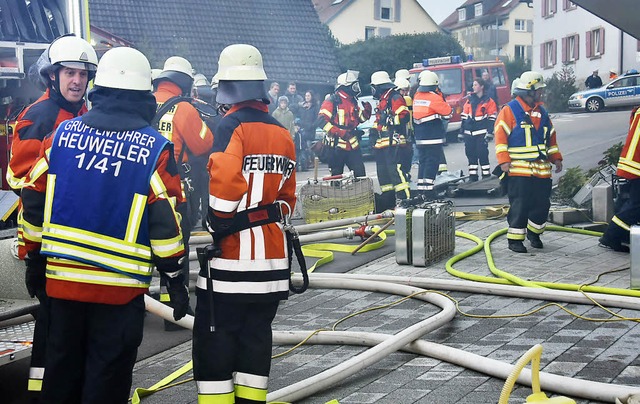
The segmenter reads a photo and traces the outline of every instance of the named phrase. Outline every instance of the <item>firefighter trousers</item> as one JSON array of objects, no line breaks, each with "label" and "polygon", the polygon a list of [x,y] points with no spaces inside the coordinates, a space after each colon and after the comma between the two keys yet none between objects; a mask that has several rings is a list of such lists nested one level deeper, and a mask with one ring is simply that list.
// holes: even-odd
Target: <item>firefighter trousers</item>
[{"label": "firefighter trousers", "polygon": [[406,142],[406,144],[399,146],[398,153],[398,164],[400,165],[400,169],[403,173],[408,182],[410,181],[411,175],[411,168],[413,157],[413,143]]},{"label": "firefighter trousers", "polygon": [[622,205],[615,214],[602,237],[617,243],[630,243],[630,226],[640,223],[640,179],[629,180],[629,197]]},{"label": "firefighter trousers", "polygon": [[342,174],[345,165],[354,172],[354,177],[365,177],[366,175],[361,149],[350,150],[346,150],[336,147],[330,159],[329,168],[332,176]]},{"label": "firefighter trousers", "polygon": [[137,350],[142,340],[145,308],[143,294],[124,305],[114,305],[80,302],[51,298],[50,309],[50,323],[47,348],[47,370],[45,374],[41,398],[42,404],[127,404],[132,383],[132,372],[136,360]]},{"label": "firefighter trousers", "polygon": [[431,196],[434,192],[435,180],[437,174],[444,154],[443,145],[441,144],[430,144],[426,145],[418,145],[417,148],[419,159],[417,190],[423,194]]},{"label": "firefighter trousers", "polygon": [[550,207],[550,198],[552,183],[551,178],[545,178],[514,176],[510,176],[508,180],[508,195],[510,206],[507,218],[509,229],[508,227],[507,239],[525,241],[527,230],[537,234],[543,234]]},{"label": "firefighter trousers", "polygon": [[276,314],[279,302],[244,303],[214,302],[215,332],[210,332],[210,306],[207,289],[196,289],[197,301],[193,333],[193,373],[197,385],[199,402],[213,403],[266,403],[268,377],[270,372],[272,348],[272,322]]},{"label": "firefighter trousers", "polygon": [[487,177],[491,176],[490,169],[488,145],[483,135],[477,135],[475,136],[466,134],[464,138],[465,146],[465,153],[468,160],[468,166],[469,176],[473,179],[477,179],[480,173],[481,173],[483,177]]},{"label": "firefighter trousers", "polygon": [[376,170],[382,193],[376,200],[376,212],[382,212],[389,209],[394,209],[396,205],[396,199],[408,199],[410,196],[409,184],[406,180],[397,159],[398,147],[395,146],[374,149],[374,153],[376,164]]},{"label": "firefighter trousers", "polygon": [[28,384],[27,388],[29,393],[29,399],[35,403],[39,402],[40,393],[42,389],[43,378],[45,371],[45,364],[47,337],[49,330],[49,324],[50,300],[44,291],[36,294],[39,301],[39,306],[37,311],[34,331]]}]

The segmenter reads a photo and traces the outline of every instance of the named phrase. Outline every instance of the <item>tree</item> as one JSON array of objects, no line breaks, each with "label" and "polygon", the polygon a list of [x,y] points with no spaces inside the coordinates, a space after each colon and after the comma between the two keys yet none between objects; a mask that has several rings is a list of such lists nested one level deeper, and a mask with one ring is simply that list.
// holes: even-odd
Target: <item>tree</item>
[{"label": "tree", "polygon": [[[523,72],[531,70],[531,61],[526,60],[518,58],[513,60],[507,61],[505,63],[505,68],[507,72],[508,78],[512,81],[521,76]],[[508,83],[509,85],[512,83]]]},{"label": "tree", "polygon": [[570,96],[578,90],[575,84],[576,77],[572,68],[568,66],[563,66],[559,72],[554,72],[550,78],[546,80],[545,103],[546,108],[551,112],[563,112],[568,110],[568,101]]},{"label": "tree", "polygon": [[358,70],[362,89],[367,93],[370,76],[373,72],[381,70],[387,71],[392,76],[398,69],[409,68],[416,62],[422,62],[423,59],[433,57],[458,55],[463,56],[465,52],[456,39],[448,35],[440,33],[427,33],[423,34],[407,34],[384,37],[377,37],[364,41],[359,41],[355,43],[341,46],[336,49],[336,54],[341,71],[352,70]]}]

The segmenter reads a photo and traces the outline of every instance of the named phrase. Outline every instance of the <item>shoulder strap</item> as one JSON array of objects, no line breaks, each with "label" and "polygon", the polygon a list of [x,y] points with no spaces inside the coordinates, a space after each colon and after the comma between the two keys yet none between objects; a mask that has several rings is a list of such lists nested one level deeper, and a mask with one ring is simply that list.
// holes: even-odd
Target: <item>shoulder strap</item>
[{"label": "shoulder strap", "polygon": [[191,97],[179,96],[174,96],[169,99],[160,106],[157,111],[153,119],[150,124],[154,129],[158,130],[159,126],[159,122],[164,115],[176,104],[182,102],[187,102],[191,103],[192,99]]}]

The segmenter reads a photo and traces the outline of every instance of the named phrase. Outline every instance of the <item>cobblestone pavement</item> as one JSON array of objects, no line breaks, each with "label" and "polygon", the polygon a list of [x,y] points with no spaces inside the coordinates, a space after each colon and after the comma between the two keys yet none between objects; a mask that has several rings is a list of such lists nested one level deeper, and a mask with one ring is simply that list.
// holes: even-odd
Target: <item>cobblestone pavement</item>
[{"label": "cobblestone pavement", "polygon": [[[541,371],[607,383],[639,386],[640,364],[640,329],[636,321],[594,322],[576,318],[556,306],[549,306],[529,316],[512,318],[473,318],[458,314],[445,326],[425,335],[422,339],[512,364],[535,344],[543,344]],[[404,352],[396,352],[329,388],[297,402],[304,404],[325,403],[335,398],[341,403],[497,403],[504,381],[478,372],[432,358]],[[530,280],[629,288],[629,255],[611,251],[598,246],[597,237],[565,232],[547,231],[542,238],[546,247],[541,250],[530,249],[528,254],[516,254],[508,251],[505,235],[498,238],[490,245],[496,267]],[[374,292],[331,289],[312,289],[282,304],[274,324],[275,331],[329,329],[338,320],[357,311],[397,301],[400,297]],[[273,360],[270,382],[271,392],[305,379],[343,362],[368,348],[340,345],[304,345],[287,355]],[[358,331],[394,334],[440,311],[436,306],[410,298],[390,307],[361,314],[340,323],[336,330]],[[547,303],[539,300],[454,291],[448,294],[458,300],[461,310],[478,315],[491,316],[524,313]],[[149,387],[190,359],[192,346],[189,342],[137,363],[134,372],[134,387]],[[352,270],[351,274],[385,275],[456,279],[445,271],[445,260],[426,268],[397,265],[393,254]],[[143,403],[196,403],[196,384],[191,381],[144,398]],[[489,221],[457,222],[457,229],[483,238],[507,226],[505,220]],[[483,252],[454,264],[454,269],[478,275],[491,276]],[[565,308],[583,316],[609,318],[609,314],[594,306],[561,303]],[[531,387],[515,385],[510,402],[523,402],[531,392]],[[475,244],[457,236],[455,254],[467,251]],[[626,317],[640,317],[637,311],[613,308],[613,312]],[[274,355],[290,347],[274,346]],[[574,397],[579,404],[591,402]],[[598,277],[603,272],[618,270]]]}]

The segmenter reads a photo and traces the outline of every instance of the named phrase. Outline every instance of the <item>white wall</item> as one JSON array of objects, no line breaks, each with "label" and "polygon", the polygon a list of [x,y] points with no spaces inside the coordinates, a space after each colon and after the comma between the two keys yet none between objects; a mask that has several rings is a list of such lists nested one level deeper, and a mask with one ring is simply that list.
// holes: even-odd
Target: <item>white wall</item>
[{"label": "white wall", "polygon": [[[572,10],[562,10],[563,0],[557,0],[557,12],[552,18],[543,18],[541,10],[542,0],[534,0],[534,17],[533,58],[532,69],[540,72],[547,78],[562,69],[562,38],[574,34],[579,34],[579,59],[568,65],[573,68],[576,78],[576,84],[583,88],[585,78],[597,69],[604,83],[608,82],[609,69],[614,68],[620,73],[633,68],[638,69],[639,64],[637,58],[637,40],[626,34],[621,34],[621,31],[610,24],[579,7]],[[604,52],[601,56],[593,58],[587,58],[586,39],[586,32],[599,28],[604,28],[605,33]],[[540,44],[557,39],[557,64],[551,68],[542,68],[540,64],[541,53]],[[620,60],[622,54],[622,66]]]},{"label": "white wall", "polygon": [[[377,20],[374,19],[374,0],[360,0],[352,3],[330,21],[328,25],[333,35],[343,44],[347,44],[365,39],[365,27],[383,27],[391,29],[391,35],[424,33],[439,31],[439,27],[428,15],[416,0],[402,0],[400,10],[400,21],[396,23],[393,15],[391,21]],[[392,5],[396,2],[392,1]]]}]

